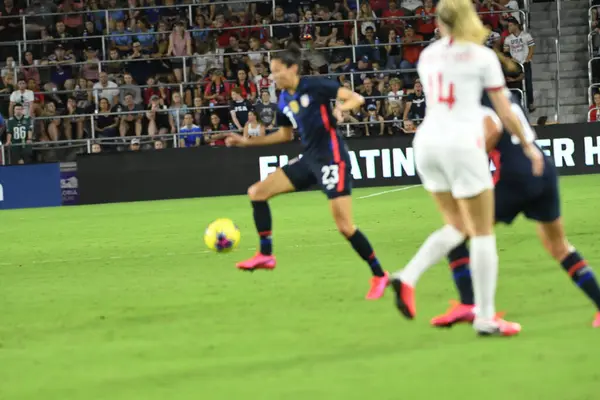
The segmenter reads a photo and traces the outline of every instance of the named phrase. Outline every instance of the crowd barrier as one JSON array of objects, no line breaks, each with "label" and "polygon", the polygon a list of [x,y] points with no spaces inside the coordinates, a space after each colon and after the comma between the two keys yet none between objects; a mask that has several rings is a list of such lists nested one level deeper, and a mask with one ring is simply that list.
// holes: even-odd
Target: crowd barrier
[{"label": "crowd barrier", "polygon": [[[78,156],[77,164],[48,164],[12,167],[0,167],[0,209],[49,206],[63,204],[89,204],[244,194],[249,186],[301,154],[301,145],[297,142],[271,146],[240,149],[207,147],[83,155]],[[347,142],[351,151],[351,166],[355,187],[395,186],[419,183],[415,168],[412,135],[379,137],[351,139]],[[567,124],[537,127],[537,143],[553,161],[561,175],[574,175],[600,173],[600,138],[593,124]],[[217,172],[209,173],[216,165],[221,166]],[[491,163],[490,170],[497,167]]]}]

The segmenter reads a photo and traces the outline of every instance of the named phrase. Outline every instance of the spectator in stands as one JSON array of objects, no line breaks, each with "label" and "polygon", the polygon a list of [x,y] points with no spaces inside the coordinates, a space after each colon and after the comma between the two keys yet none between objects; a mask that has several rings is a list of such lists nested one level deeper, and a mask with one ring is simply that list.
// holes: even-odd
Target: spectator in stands
[{"label": "spectator in stands", "polygon": [[373,70],[370,66],[369,60],[368,56],[364,56],[360,58],[356,64],[351,66],[350,71],[353,76],[354,84],[355,88],[359,88],[363,85],[363,81],[367,78],[373,76]]},{"label": "spectator in stands", "polygon": [[520,21],[521,17],[518,11],[519,7],[517,0],[500,0],[492,2],[499,10],[504,11],[511,11],[515,10],[514,12],[502,14],[502,18],[508,22],[508,19],[512,18],[516,19],[518,23],[523,23],[526,21]]},{"label": "spectator in stands", "polygon": [[373,80],[370,78],[365,78],[363,84],[363,89],[359,92],[365,98],[365,102],[363,106],[362,112],[367,115],[367,110],[369,110],[369,106],[374,106],[378,116],[381,112],[381,102],[382,104],[381,94],[374,86]]},{"label": "spectator in stands", "polygon": [[194,97],[193,102],[193,108],[192,113],[193,119],[195,124],[201,127],[205,125],[204,122],[206,118],[206,114],[202,108],[203,101],[201,97]]},{"label": "spectator in stands", "polygon": [[359,47],[356,48],[357,57],[367,57],[373,63],[380,63],[380,56],[379,39],[375,35],[375,28],[370,26],[365,29],[364,38],[359,43]]},{"label": "spectator in stands", "polygon": [[370,27],[375,32],[376,26],[375,22],[377,18],[376,14],[373,12],[368,2],[369,1],[362,1],[360,7],[358,14],[358,21],[360,21],[360,29],[362,34],[366,36],[367,31]]},{"label": "spectator in stands", "polygon": [[39,85],[41,82],[40,73],[37,64],[38,66],[40,61],[34,60],[32,51],[25,51],[24,57],[22,65],[20,71],[27,81],[33,79]]},{"label": "spectator in stands", "polygon": [[98,143],[93,143],[91,147],[91,153],[94,154],[98,154],[102,152],[102,148],[100,144]]},{"label": "spectator in stands", "polygon": [[146,114],[145,113],[147,130],[149,136],[161,135],[165,135],[169,133],[171,126],[170,127],[169,111],[167,106],[161,103],[161,98],[157,95],[153,95],[150,99]]},{"label": "spectator in stands", "polygon": [[343,136],[347,137],[360,136],[362,132],[361,128],[360,128],[358,119],[354,117],[350,111],[343,111],[342,114],[342,122],[338,124],[338,130]]},{"label": "spectator in stands", "polygon": [[403,126],[403,120],[402,109],[400,104],[396,102],[391,102],[389,108],[390,112],[387,114],[386,119],[388,122],[387,130],[389,135],[398,135],[404,133]]},{"label": "spectator in stands", "polygon": [[178,133],[180,127],[183,120],[184,115],[188,112],[188,108],[186,104],[184,104],[180,92],[173,92],[171,100],[171,104],[169,110],[169,122],[172,134]]},{"label": "spectator in stands", "polygon": [[81,76],[87,80],[95,82],[99,81],[99,65],[100,61],[97,56],[97,53],[95,49],[90,47],[86,49],[85,56],[85,63],[81,67]]},{"label": "spectator in stands", "polygon": [[133,52],[127,57],[129,61],[127,62],[126,66],[126,70],[130,73],[132,77],[135,82],[144,82],[152,75],[153,71],[153,63],[146,54],[141,53],[142,48],[140,43],[136,38],[132,45]]},{"label": "spectator in stands", "polygon": [[248,113],[252,110],[252,106],[250,102],[243,98],[241,89],[238,87],[234,87],[231,92],[232,101],[229,108],[230,112],[230,118],[232,123],[230,125],[231,129],[237,129],[238,132],[242,132],[245,125],[248,120]]},{"label": "spectator in stands", "polygon": [[352,59],[352,49],[348,47],[345,38],[339,38],[335,41],[331,41],[329,45],[333,48],[328,51],[329,68],[329,72],[340,73],[347,70],[351,67]]},{"label": "spectator in stands", "polygon": [[74,37],[80,36],[82,32],[82,28],[84,24],[83,15],[82,13],[78,13],[84,8],[84,2],[76,2],[72,0],[64,0],[58,7],[59,12],[64,14],[62,22],[64,23],[69,34]]},{"label": "spectator in stands", "polygon": [[436,27],[435,15],[436,9],[433,4],[433,0],[424,0],[423,5],[415,10],[415,15],[419,17],[416,22],[417,31],[427,42],[433,38]]},{"label": "spectator in stands", "polygon": [[223,75],[223,71],[217,69],[212,72],[211,77],[211,82],[206,85],[204,96],[205,101],[209,104],[220,105],[226,105],[230,96],[230,85],[225,79]]},{"label": "spectator in stands", "polygon": [[34,115],[35,103],[35,99],[33,91],[27,89],[27,83],[24,77],[19,77],[17,83],[17,89],[10,96],[9,112],[9,116],[13,117],[13,109],[15,104],[20,104],[24,115],[27,117],[31,117]]},{"label": "spectator in stands", "polygon": [[143,108],[141,105],[134,102],[134,96],[129,92],[125,97],[125,103],[122,105],[117,105],[115,111],[118,112],[123,112],[127,113],[120,116],[119,132],[121,137],[130,136],[141,136],[142,132],[142,127]]},{"label": "spectator in stands", "polygon": [[234,34],[229,37],[229,46],[225,50],[225,67],[226,77],[229,79],[235,79],[239,71],[244,69],[246,64],[245,65],[244,58],[246,57],[243,50],[240,45],[239,37]]},{"label": "spectator in stands", "polygon": [[154,149],[157,150],[161,150],[165,148],[164,140],[158,139],[154,141]]},{"label": "spectator in stands", "polygon": [[256,86],[254,82],[248,81],[248,77],[246,71],[240,68],[237,73],[237,79],[235,83],[235,87],[240,89],[241,94],[242,98],[247,100],[253,103],[256,101],[257,94],[257,90]]},{"label": "spectator in stands", "polygon": [[225,146],[225,138],[227,134],[228,127],[222,123],[220,118],[218,114],[212,113],[210,116],[210,122],[208,127],[206,127],[205,132],[217,132],[210,134],[211,145],[221,146]]},{"label": "spectator in stands", "polygon": [[93,85],[93,89],[95,94],[95,98],[105,98],[109,101],[111,105],[116,106],[119,102],[119,92],[118,85],[114,82],[109,80],[107,72],[103,71],[99,74],[99,82]]},{"label": "spectator in stands", "polygon": [[136,40],[140,43],[141,47],[141,51],[145,53],[145,54],[149,54],[153,52],[155,47],[156,41],[153,29],[148,26],[148,23],[144,18],[137,20]]},{"label": "spectator in stands", "polygon": [[133,40],[133,36],[129,34],[125,27],[125,20],[120,20],[116,22],[116,31],[112,32],[110,37],[111,41],[111,46],[119,51],[121,56],[127,55],[131,50]]},{"label": "spectator in stands", "polygon": [[600,121],[598,117],[598,113],[600,109],[600,93],[596,92],[593,97],[594,103],[595,104],[590,105],[588,112],[588,122],[596,122]]},{"label": "spectator in stands", "polygon": [[258,116],[258,119],[263,122],[267,129],[272,129],[276,124],[277,105],[271,102],[271,98],[270,94],[268,90],[262,90],[259,102],[253,107]]},{"label": "spectator in stands", "polygon": [[421,0],[402,0],[401,3],[401,7],[409,12],[412,16],[415,12],[418,8],[423,6],[423,4]]},{"label": "spectator in stands", "polygon": [[[192,56],[192,43],[190,34],[186,31],[184,22],[178,21],[175,25],[173,32],[169,35],[169,45],[167,53],[168,56],[177,57],[187,57]],[[171,64],[177,83],[183,82],[183,73],[184,63],[182,58],[177,59],[171,59]],[[189,74],[189,69],[190,63],[187,63],[185,68],[187,69],[186,74]]]},{"label": "spectator in stands", "polygon": [[316,33],[316,29],[313,16],[312,10],[308,10],[300,17],[300,27],[299,38],[304,36],[309,35],[314,37]]},{"label": "spectator in stands", "polygon": [[200,43],[208,41],[210,33],[206,25],[206,19],[204,15],[200,13],[196,13],[194,20],[194,24],[192,28],[192,38],[196,43],[200,42]]},{"label": "spectator in stands", "polygon": [[423,91],[422,84],[417,80],[414,85],[414,92],[408,95],[406,103],[404,109],[404,114],[405,128],[410,132],[414,131],[414,129],[407,129],[407,122],[412,122],[412,125],[416,125],[420,124],[422,120],[425,116],[426,110],[426,100]]},{"label": "spectator in stands", "polygon": [[367,114],[363,120],[366,124],[365,125],[365,136],[373,136],[378,135],[380,136],[384,134],[385,129],[385,125],[383,117],[379,115],[377,107],[375,104],[369,104],[367,107]]},{"label": "spectator in stands", "polygon": [[119,124],[119,117],[111,113],[111,109],[112,103],[106,98],[100,98],[99,105],[99,112],[94,116],[95,132],[96,136],[102,138],[113,138],[118,136],[117,128]]},{"label": "spectator in stands", "polygon": [[[293,29],[290,25],[285,25],[287,21],[285,16],[283,7],[277,6],[275,10],[273,21],[274,26],[273,27],[273,39],[274,43],[276,43],[278,47],[285,47],[288,41],[293,39]],[[297,20],[297,16],[294,12],[294,14],[286,14],[289,16],[293,15]]]},{"label": "spectator in stands", "polygon": [[54,38],[53,44],[56,45],[60,44],[64,47],[68,54],[72,54],[76,41],[74,40],[68,40],[73,37],[70,33],[66,31],[66,27],[63,21],[58,21],[55,25],[55,29],[52,35],[53,40]]},{"label": "spectator in stands", "polygon": [[[403,48],[403,59],[400,64],[400,68],[404,70],[415,69],[417,65],[421,52],[425,46],[423,37],[416,34],[414,29],[411,25],[407,25],[405,31],[405,35],[402,40]],[[405,85],[412,86],[413,78],[416,72],[405,72],[403,75]]]},{"label": "spectator in stands", "polygon": [[508,21],[508,28],[510,35],[504,40],[504,52],[510,54],[510,57],[516,62],[523,65],[524,69],[527,104],[530,112],[535,110],[534,103],[533,80],[531,62],[533,58],[535,46],[534,40],[528,32],[524,32],[521,26],[517,20],[511,17]]},{"label": "spectator in stands", "polygon": [[250,138],[260,136],[265,136],[266,132],[265,127],[262,123],[257,117],[257,113],[254,111],[248,111],[248,120],[244,126],[243,133],[243,137]]},{"label": "spectator in stands", "polygon": [[404,27],[404,20],[400,18],[406,16],[405,12],[398,8],[397,1],[395,0],[389,0],[389,8],[384,10],[382,14],[383,20],[383,28],[387,29],[391,29],[395,30],[398,35],[403,31]]},{"label": "spectator in stands", "polygon": [[121,58],[119,51],[115,48],[110,49],[108,58],[105,69],[108,75],[108,79],[115,82],[120,82],[122,77],[122,71],[124,70],[125,64]]},{"label": "spectator in stands", "polygon": [[261,64],[266,61],[266,54],[264,49],[261,44],[260,39],[254,36],[249,39],[249,47],[247,56],[250,62],[255,66]]},{"label": "spectator in stands", "polygon": [[397,105],[400,110],[404,109],[403,108],[403,102],[405,93],[402,87],[402,82],[399,78],[394,78],[390,80],[390,90],[387,96],[387,110],[386,114],[392,114],[392,108]]},{"label": "spectator in stands", "polygon": [[33,114],[30,115],[35,116],[38,109],[40,105],[44,104],[44,99],[45,97],[43,93],[40,93],[40,89],[38,84],[37,83],[34,79],[29,79],[27,83],[27,89],[33,92],[34,93],[34,97],[35,109],[32,113]]},{"label": "spectator in stands", "polygon": [[90,48],[99,51],[102,49],[102,39],[95,36],[100,36],[104,33],[100,30],[97,30],[95,26],[93,21],[86,21],[85,26],[83,33],[83,39],[81,39],[81,43],[79,48],[83,50]]},{"label": "spectator in stands", "polygon": [[58,113],[54,102],[50,101],[51,102],[46,102],[44,111],[41,116],[44,118],[41,126],[40,127],[40,137],[42,141],[58,141],[61,137],[61,119],[52,117],[58,117]]},{"label": "spectator in stands", "polygon": [[388,35],[388,39],[386,44],[384,48],[386,52],[386,70],[392,70],[399,69],[401,65],[402,60],[401,49],[401,36],[397,33],[395,29],[390,29]]},{"label": "spectator in stands", "polygon": [[307,35],[302,38],[302,46],[307,50],[303,52],[303,75],[325,74],[328,73],[328,63],[324,51],[316,48],[314,43],[313,36]]},{"label": "spectator in stands", "polygon": [[73,78],[73,73],[71,64],[75,63],[75,57],[71,54],[66,54],[65,48],[60,44],[56,46],[53,54],[48,57],[48,64],[51,65],[51,82],[55,83],[59,87],[63,87],[66,81]]},{"label": "spectator in stands", "polygon": [[79,109],[77,106],[77,100],[73,97],[69,97],[67,101],[67,106],[66,115],[71,117],[67,119],[63,119],[63,125],[64,135],[66,140],[79,139],[83,139],[84,135],[84,118],[77,115],[84,113],[84,110]]},{"label": "spectator in stands", "polygon": [[131,151],[136,152],[141,150],[141,142],[139,138],[135,138],[131,140],[131,141],[129,149]]},{"label": "spectator in stands", "polygon": [[315,40],[314,44],[318,47],[322,47],[327,46],[328,42],[337,38],[338,30],[336,26],[333,22],[331,14],[327,8],[321,7],[319,11],[318,20],[320,23],[316,24],[315,31]]},{"label": "spectator in stands", "polygon": [[123,75],[124,83],[119,88],[120,103],[125,105],[125,97],[130,93],[133,97],[135,104],[141,104],[143,101],[141,92],[141,88],[134,82],[132,75],[128,71]]},{"label": "spectator in stands", "polygon": [[501,15],[500,13],[495,13],[496,11],[500,11],[504,8],[499,5],[492,0],[483,0],[479,3],[478,12],[483,13],[481,16],[482,19],[485,24],[489,24],[493,30],[497,30],[501,27],[500,23]]},{"label": "spectator in stands", "polygon": [[179,147],[197,147],[201,145],[203,139],[202,130],[200,127],[194,124],[193,117],[189,112],[185,114],[183,121],[182,126],[179,132]]}]

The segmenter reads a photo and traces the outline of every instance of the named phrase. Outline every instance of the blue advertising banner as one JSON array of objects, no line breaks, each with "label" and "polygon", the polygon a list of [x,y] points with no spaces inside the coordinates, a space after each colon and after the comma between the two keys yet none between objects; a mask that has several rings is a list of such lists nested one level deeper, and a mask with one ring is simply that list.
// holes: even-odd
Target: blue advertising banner
[{"label": "blue advertising banner", "polygon": [[61,206],[62,200],[60,181],[60,167],[58,163],[53,164],[44,164],[0,167],[0,209],[9,209],[40,207]]},{"label": "blue advertising banner", "polygon": [[77,169],[76,163],[73,162],[69,163],[61,163],[60,168],[61,173],[60,176],[60,184],[62,195],[62,205],[74,205],[78,204],[79,196],[78,188]]}]

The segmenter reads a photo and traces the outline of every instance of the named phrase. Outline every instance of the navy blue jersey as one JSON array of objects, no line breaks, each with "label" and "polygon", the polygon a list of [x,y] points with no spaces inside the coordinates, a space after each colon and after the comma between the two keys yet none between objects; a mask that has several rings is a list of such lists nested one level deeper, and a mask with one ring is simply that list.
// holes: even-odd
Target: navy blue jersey
[{"label": "navy blue jersey", "polygon": [[324,78],[318,78],[302,77],[295,92],[291,94],[286,90],[281,92],[278,103],[279,114],[277,118],[278,125],[296,128],[299,132],[304,149],[304,155],[339,162],[346,151],[341,137],[337,132],[337,122],[332,113],[331,100],[335,100],[340,86],[336,81]]},{"label": "navy blue jersey", "polygon": [[[498,179],[514,179],[518,180],[529,179],[540,179],[533,175],[531,162],[524,152],[519,142],[517,137],[513,137],[508,131],[504,130],[495,148],[490,154],[496,168],[495,174],[495,182]],[[525,137],[533,140],[535,137],[535,133],[529,124],[525,113],[519,100],[510,94],[513,110],[522,122],[524,130]],[[486,92],[483,93],[482,100],[482,105],[489,108],[494,109]],[[545,171],[554,170],[551,160],[545,156]]]}]

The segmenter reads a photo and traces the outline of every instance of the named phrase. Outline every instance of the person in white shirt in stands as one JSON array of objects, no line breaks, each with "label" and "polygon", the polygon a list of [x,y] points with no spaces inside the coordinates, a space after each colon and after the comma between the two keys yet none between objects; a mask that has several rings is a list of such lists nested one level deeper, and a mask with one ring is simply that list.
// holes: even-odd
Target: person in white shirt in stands
[{"label": "person in white shirt in stands", "polygon": [[265,126],[258,120],[256,111],[248,111],[248,120],[244,127],[243,131],[243,135],[245,138],[249,138],[261,136],[265,136]]},{"label": "person in white shirt in stands", "polygon": [[120,99],[118,85],[114,82],[108,80],[108,74],[104,71],[102,71],[99,76],[99,81],[93,85],[93,89],[95,98],[105,98],[109,101],[111,105],[115,105],[119,104]]},{"label": "person in white shirt in stands", "polygon": [[25,117],[30,117],[35,113],[33,113],[35,106],[35,100],[33,91],[27,89],[27,84],[24,77],[19,77],[17,84],[19,89],[11,93],[10,97],[9,112],[9,116],[12,117],[14,104],[18,103],[22,104],[23,108],[23,113]]},{"label": "person in white shirt in stands", "polygon": [[402,8],[411,12],[412,14],[418,8],[423,6],[423,2],[420,0],[402,0],[401,3],[401,8]]},{"label": "person in white shirt in stands", "polygon": [[510,34],[504,41],[504,52],[509,53],[511,58],[518,63],[523,65],[525,77],[525,88],[527,100],[527,104],[530,112],[535,111],[534,103],[532,71],[531,62],[533,58],[535,46],[535,42],[531,35],[527,32],[523,31],[521,26],[517,20],[513,18],[509,18],[507,21]]},{"label": "person in white shirt in stands", "polygon": [[517,11],[501,15],[504,19],[510,18],[514,18],[520,22],[521,16],[519,12],[518,13],[519,7],[519,3],[515,0],[498,0],[496,3],[494,0],[493,4],[497,6],[504,11],[508,11],[517,10]]},{"label": "person in white shirt in stands", "polygon": [[390,81],[390,87],[391,91],[387,94],[387,106],[386,108],[387,114],[391,114],[393,106],[397,105],[402,112],[404,104],[403,100],[405,93],[402,87],[402,81],[398,78],[392,78]]},{"label": "person in white shirt in stands", "polygon": [[477,310],[473,327],[479,335],[509,336],[516,335],[522,329],[519,324],[502,320],[495,313],[495,298],[498,270],[498,259],[494,229],[494,202],[493,185],[485,146],[486,120],[481,102],[482,94],[487,93],[506,129],[519,139],[525,155],[531,160],[533,173],[538,177],[543,173],[544,159],[538,148],[525,138],[523,126],[513,111],[505,93],[507,89],[498,57],[493,51],[483,46],[488,34],[475,11],[471,0],[440,0],[437,19],[442,38],[429,46],[421,53],[418,71],[427,99],[427,113],[413,141],[416,167],[424,187],[433,197],[446,225],[430,235],[404,269],[394,274],[390,284],[395,294],[396,307],[406,318],[413,319],[416,314],[414,287],[422,274],[468,237],[471,241],[471,269]]}]

